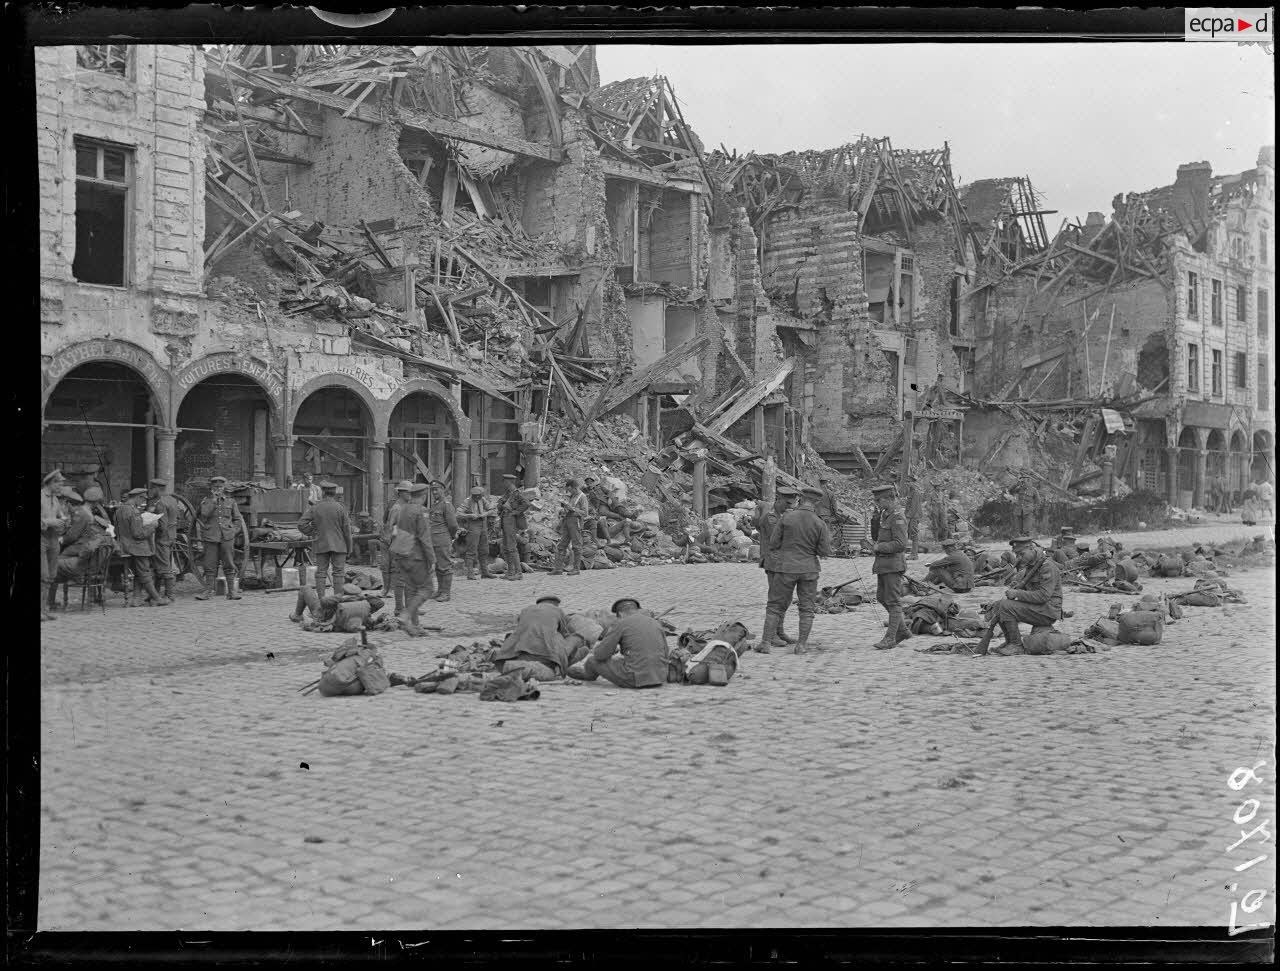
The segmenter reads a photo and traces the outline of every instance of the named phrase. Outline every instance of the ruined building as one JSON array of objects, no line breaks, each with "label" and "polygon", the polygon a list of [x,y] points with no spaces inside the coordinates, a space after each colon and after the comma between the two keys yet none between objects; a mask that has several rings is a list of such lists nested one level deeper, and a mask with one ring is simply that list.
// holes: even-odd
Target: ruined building
[{"label": "ruined building", "polygon": [[1274,245],[1274,149],[1261,150],[1255,170],[1215,178],[1207,161],[1180,166],[1173,186],[1116,196],[1110,220],[1093,212],[1083,225],[1065,225],[1052,241],[1025,239],[1017,217],[1025,202],[1008,194],[1012,180],[993,180],[968,187],[961,197],[973,218],[984,200],[993,227],[991,241],[979,252],[979,279],[965,305],[960,327],[975,338],[974,373],[968,390],[975,400],[966,416],[967,450],[991,471],[1005,466],[1060,466],[1059,487],[1074,489],[1097,483],[1104,458],[1127,487],[1154,490],[1185,509],[1208,502],[1207,477],[1221,475],[1237,496],[1250,481],[1274,478]]}]

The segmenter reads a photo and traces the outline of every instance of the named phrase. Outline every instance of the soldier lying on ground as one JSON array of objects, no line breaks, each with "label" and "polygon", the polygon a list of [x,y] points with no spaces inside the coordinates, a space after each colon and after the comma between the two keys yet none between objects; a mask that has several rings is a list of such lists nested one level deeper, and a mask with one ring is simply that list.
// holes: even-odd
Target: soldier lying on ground
[{"label": "soldier lying on ground", "polygon": [[[335,588],[335,593],[321,596],[314,586],[307,585],[299,587],[294,609],[289,615],[289,620],[295,623],[303,623],[303,610],[307,611],[311,618],[310,625],[330,625],[339,620],[339,606],[344,603],[368,603],[368,610],[358,612],[364,620],[381,610],[386,602],[376,595],[363,591],[351,584]],[[357,612],[353,612],[353,618]]]}]

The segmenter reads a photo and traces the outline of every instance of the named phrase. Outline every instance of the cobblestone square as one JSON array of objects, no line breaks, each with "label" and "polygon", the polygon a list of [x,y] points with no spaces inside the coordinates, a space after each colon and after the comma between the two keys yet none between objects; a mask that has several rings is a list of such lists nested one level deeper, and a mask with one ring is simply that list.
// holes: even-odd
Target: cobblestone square
[{"label": "cobblestone square", "polygon": [[[1238,922],[1274,921],[1274,840],[1228,848],[1261,819],[1274,819],[1275,573],[1269,568],[1232,575],[1249,604],[1188,610],[1157,647],[1118,647],[1101,655],[967,659],[914,653],[919,637],[888,653],[870,649],[882,630],[878,606],[817,618],[813,656],[748,653],[731,684],[628,693],[602,683],[548,683],[537,702],[481,703],[475,695],[431,696],[396,688],[370,699],[299,695],[342,637],[304,632],[286,621],[290,595],[248,592],[240,603],[182,598],[170,608],[64,613],[42,628],[40,930],[329,930],[513,928],[1118,925],[1227,925],[1231,904],[1251,888],[1268,890],[1261,909]],[[556,592],[570,609],[606,605],[625,592],[697,630],[740,618],[759,633],[764,583],[755,565],[709,564],[456,584],[454,600],[429,611],[443,635],[388,644],[387,670],[419,675],[452,645],[501,634],[536,593]],[[1111,601],[1068,589],[1066,631],[1081,632]],[[870,576],[868,559],[827,561],[824,583]],[[1260,763],[1261,783],[1233,791],[1232,771]],[[1261,801],[1255,822],[1242,828],[1232,819],[1247,796]],[[1146,590],[1189,590],[1192,581],[1150,579]],[[1180,543],[1231,532],[1218,528],[1178,533]],[[1262,853],[1267,859],[1239,874],[1232,868]]]}]

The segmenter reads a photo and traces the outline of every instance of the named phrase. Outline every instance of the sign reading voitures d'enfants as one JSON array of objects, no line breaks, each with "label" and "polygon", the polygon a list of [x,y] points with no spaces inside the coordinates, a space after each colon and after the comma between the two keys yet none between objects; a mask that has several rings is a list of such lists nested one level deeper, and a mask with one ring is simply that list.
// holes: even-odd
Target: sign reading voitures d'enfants
[{"label": "sign reading voitures d'enfants", "polygon": [[218,373],[233,372],[245,375],[258,382],[275,405],[283,409],[284,399],[284,379],[281,373],[267,364],[251,357],[229,353],[220,353],[201,358],[179,371],[175,379],[179,393],[184,394],[196,384],[208,377]]}]

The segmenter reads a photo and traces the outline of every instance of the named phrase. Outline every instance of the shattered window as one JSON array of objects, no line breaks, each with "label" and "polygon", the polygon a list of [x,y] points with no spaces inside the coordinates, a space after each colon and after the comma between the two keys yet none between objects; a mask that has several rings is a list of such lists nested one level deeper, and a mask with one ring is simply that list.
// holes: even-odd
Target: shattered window
[{"label": "shattered window", "polygon": [[1200,374],[1199,353],[1198,345],[1194,344],[1189,344],[1187,358],[1187,381],[1188,391],[1194,393],[1199,391],[1199,378]]},{"label": "shattered window", "polygon": [[75,142],[76,166],[76,246],[72,269],[74,277],[81,282],[123,287],[127,282],[129,215],[128,208],[132,152],[125,147],[76,137]]},{"label": "shattered window", "polygon": [[124,77],[128,77],[131,47],[123,44],[103,44],[101,45],[78,45],[77,50],[77,66],[81,68]]},{"label": "shattered window", "polygon": [[1189,272],[1188,274],[1187,293],[1187,318],[1198,318],[1198,274]]}]

